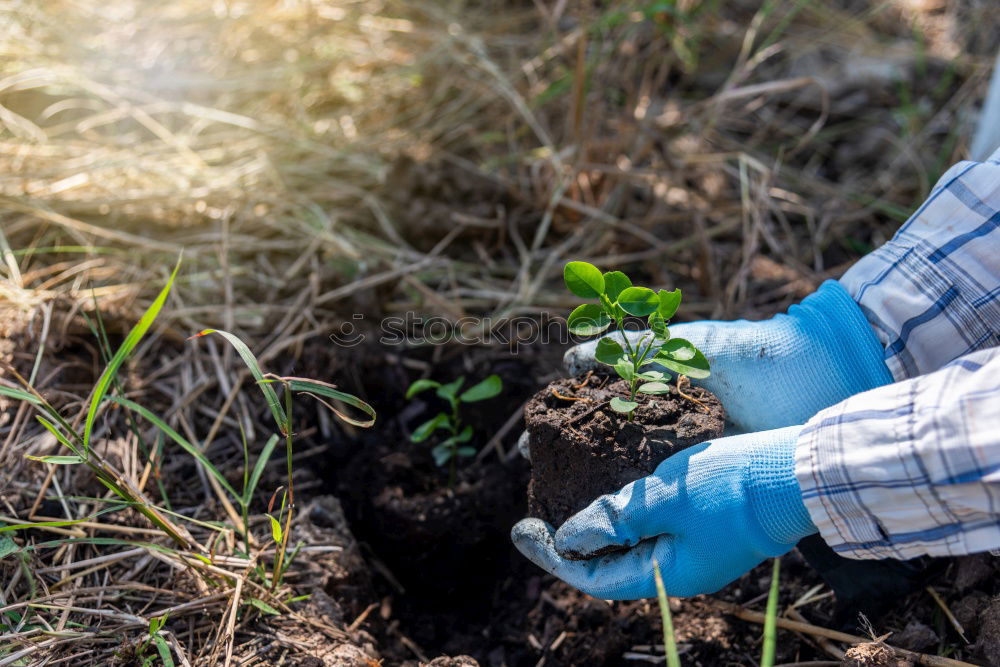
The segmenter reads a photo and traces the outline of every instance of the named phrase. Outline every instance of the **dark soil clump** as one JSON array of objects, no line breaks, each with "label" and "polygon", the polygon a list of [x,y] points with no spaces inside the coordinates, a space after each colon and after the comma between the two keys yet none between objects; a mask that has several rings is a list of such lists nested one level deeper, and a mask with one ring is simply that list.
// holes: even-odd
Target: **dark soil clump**
[{"label": "dark soil clump", "polygon": [[623,380],[591,376],[588,381],[584,378],[561,379],[550,384],[530,400],[525,409],[525,421],[528,432],[532,475],[529,491],[529,513],[557,526],[601,495],[615,492],[626,484],[651,474],[659,463],[678,451],[723,435],[725,412],[718,398],[702,388],[685,388],[682,394],[674,384],[669,393],[657,396],[638,394],[633,422],[611,409],[608,403],[613,396],[628,398],[628,384]]}]

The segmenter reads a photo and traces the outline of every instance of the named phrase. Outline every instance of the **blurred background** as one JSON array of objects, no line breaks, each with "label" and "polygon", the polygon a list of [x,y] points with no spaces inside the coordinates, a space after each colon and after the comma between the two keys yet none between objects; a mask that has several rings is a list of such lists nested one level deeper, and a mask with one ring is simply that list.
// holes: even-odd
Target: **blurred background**
[{"label": "blurred background", "polygon": [[1000,38],[1000,20],[991,0],[566,2],[559,0],[408,3],[395,1],[25,2],[3,2],[0,76],[0,221],[5,239],[2,293],[8,326],[53,299],[86,310],[98,306],[126,318],[183,249],[185,266],[171,320],[186,331],[215,324],[254,334],[292,336],[323,331],[344,315],[426,311],[443,316],[561,312],[573,301],[558,282],[562,259],[585,259],[685,289],[684,318],[764,315],[783,307],[891,236],[950,164],[965,157]]}]

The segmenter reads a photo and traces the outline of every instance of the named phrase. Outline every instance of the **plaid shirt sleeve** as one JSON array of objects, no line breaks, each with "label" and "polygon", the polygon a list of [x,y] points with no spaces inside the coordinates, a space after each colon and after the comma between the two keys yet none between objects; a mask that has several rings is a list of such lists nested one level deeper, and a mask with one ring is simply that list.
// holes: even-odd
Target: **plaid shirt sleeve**
[{"label": "plaid shirt sleeve", "polygon": [[954,359],[977,350],[1000,345],[1000,149],[985,162],[960,162],[943,175],[925,202],[889,242],[863,258],[839,280],[861,308],[885,348],[885,362],[896,381],[936,370]]},{"label": "plaid shirt sleeve", "polygon": [[802,430],[796,451],[796,473],[807,509],[825,541],[836,551],[850,558],[910,558],[922,555],[948,556],[1000,549],[1000,346],[965,355],[935,372],[861,393],[817,414]]},{"label": "plaid shirt sleeve", "polygon": [[840,281],[857,302],[885,348],[885,362],[897,382],[850,398],[817,414],[802,430],[796,452],[796,473],[806,506],[826,543],[844,556],[856,558],[909,558],[921,555],[954,555],[1000,549],[1000,165],[1000,150],[984,163],[965,162],[955,165],[939,181],[928,199],[889,242],[857,263]]}]

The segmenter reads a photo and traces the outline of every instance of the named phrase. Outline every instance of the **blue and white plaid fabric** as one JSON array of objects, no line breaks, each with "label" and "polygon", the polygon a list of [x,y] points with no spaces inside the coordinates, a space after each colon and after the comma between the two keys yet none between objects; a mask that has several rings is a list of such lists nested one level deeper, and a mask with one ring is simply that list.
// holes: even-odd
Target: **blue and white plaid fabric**
[{"label": "blue and white plaid fabric", "polygon": [[796,472],[807,508],[825,541],[843,555],[858,558],[908,558],[920,555],[953,555],[1000,549],[1000,163],[999,150],[983,163],[961,162],[941,177],[928,199],[887,244],[861,260],[840,280],[862,309],[885,348],[885,361],[897,382],[855,396],[817,414],[802,431],[797,448]]}]

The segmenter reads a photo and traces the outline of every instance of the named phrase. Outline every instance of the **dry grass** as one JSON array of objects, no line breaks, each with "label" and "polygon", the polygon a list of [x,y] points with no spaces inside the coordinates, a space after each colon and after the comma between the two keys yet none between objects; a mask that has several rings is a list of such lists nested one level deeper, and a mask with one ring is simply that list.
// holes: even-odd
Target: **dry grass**
[{"label": "dry grass", "polygon": [[[687,317],[763,315],[784,307],[887,238],[950,163],[963,157],[1000,30],[990,2],[677,2],[677,13],[641,11],[643,3],[598,9],[593,3],[533,2],[406,3],[395,0],[172,3],[9,0],[0,14],[0,357],[14,365],[70,418],[81,410],[102,362],[83,315],[99,312],[112,335],[124,331],[144,308],[183,248],[186,265],[159,328],[123,380],[129,397],[152,407],[214,460],[240,474],[240,424],[258,449],[266,438],[266,408],[239,390],[231,353],[212,342],[178,345],[199,328],[222,327],[252,338],[262,363],[289,363],[354,311],[373,317],[402,312],[503,317],[565,310],[566,302],[554,285],[562,259],[583,259],[644,274],[646,282],[684,287]],[[141,545],[86,543],[21,552],[0,562],[0,664],[99,664],[140,644],[150,619],[170,612],[167,637],[176,658],[203,664],[229,652],[261,661],[258,619],[233,603],[253,587],[245,561],[232,556],[209,564],[144,545],[166,543],[141,521],[115,513],[14,538],[18,548],[60,536],[124,539]],[[28,461],[25,454],[51,454],[54,443],[23,406],[0,400],[0,521],[81,518],[101,509],[92,479],[69,468]],[[202,471],[174,450],[151,465],[118,414],[107,421],[100,446],[133,482],[150,492],[157,478],[177,511],[200,522],[232,520]],[[210,550],[210,528],[191,527],[196,544]],[[340,642],[344,631],[327,624],[317,630]],[[325,438],[339,427],[318,421]]]}]

